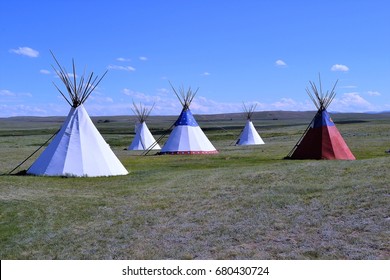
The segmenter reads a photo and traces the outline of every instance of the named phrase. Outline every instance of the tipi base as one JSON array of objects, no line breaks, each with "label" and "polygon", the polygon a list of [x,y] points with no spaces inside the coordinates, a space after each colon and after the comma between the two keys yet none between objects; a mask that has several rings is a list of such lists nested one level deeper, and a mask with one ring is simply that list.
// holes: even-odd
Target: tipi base
[{"label": "tipi base", "polygon": [[182,151],[170,152],[166,151],[168,152],[159,152],[156,154],[161,155],[167,155],[165,154],[172,155],[189,155],[206,154],[218,154],[218,151]]}]

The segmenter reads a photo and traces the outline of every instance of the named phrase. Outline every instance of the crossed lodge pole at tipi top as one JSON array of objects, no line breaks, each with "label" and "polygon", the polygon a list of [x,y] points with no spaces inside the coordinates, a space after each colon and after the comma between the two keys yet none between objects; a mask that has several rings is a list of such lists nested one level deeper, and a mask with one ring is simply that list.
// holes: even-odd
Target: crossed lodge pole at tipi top
[{"label": "crossed lodge pole at tipi top", "polygon": [[336,80],[332,89],[330,92],[328,91],[325,93],[323,93],[322,88],[321,78],[319,75],[319,83],[320,87],[319,91],[318,89],[314,82],[310,81],[309,82],[311,86],[311,90],[308,88],[306,88],[306,91],[309,96],[315,105],[318,111],[319,110],[327,109],[328,107],[332,102],[336,95],[335,91],[336,85],[337,87],[338,80]]},{"label": "crossed lodge pole at tipi top", "polygon": [[54,85],[61,94],[69,104],[71,106],[75,108],[84,103],[95,89],[104,77],[108,71],[107,69],[99,80],[98,76],[94,77],[94,73],[92,71],[86,79],[85,77],[85,69],[83,74],[77,84],[77,80],[76,69],[75,64],[72,58],[73,80],[70,76],[64,67],[60,65],[60,64],[52,52],[51,53],[59,69],[56,69],[53,65],[52,67],[65,86],[67,90],[67,95],[63,93],[59,87],[53,82]]}]

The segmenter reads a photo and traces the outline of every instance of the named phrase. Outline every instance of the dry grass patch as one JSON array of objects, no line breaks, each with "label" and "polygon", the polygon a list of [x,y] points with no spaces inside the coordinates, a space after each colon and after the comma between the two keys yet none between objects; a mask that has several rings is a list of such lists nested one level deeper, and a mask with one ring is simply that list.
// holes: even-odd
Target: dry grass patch
[{"label": "dry grass patch", "polygon": [[[383,120],[342,124],[338,126],[358,159],[357,161],[294,161],[282,160],[299,138],[298,128],[306,128],[300,123],[285,119],[281,121],[269,120],[264,130],[266,145],[255,147],[230,147],[232,133],[221,130],[210,130],[220,154],[210,156],[144,156],[122,150],[124,126],[121,122],[101,125],[110,130],[109,139],[115,152],[129,171],[130,175],[105,178],[55,178],[24,176],[0,176],[0,259],[390,259],[389,243],[390,227],[388,156],[384,152],[388,144],[388,125]],[[0,164],[1,170],[8,171],[46,139],[35,132],[30,135],[0,138],[3,160]],[[363,130],[370,135],[362,135]]]}]

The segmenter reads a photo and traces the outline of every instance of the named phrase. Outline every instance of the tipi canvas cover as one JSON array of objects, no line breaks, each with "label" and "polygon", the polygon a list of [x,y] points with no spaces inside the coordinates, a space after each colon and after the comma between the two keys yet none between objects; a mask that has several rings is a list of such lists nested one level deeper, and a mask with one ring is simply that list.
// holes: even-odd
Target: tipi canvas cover
[{"label": "tipi canvas cover", "polygon": [[64,68],[62,68],[56,59],[56,62],[60,69],[55,71],[64,83],[67,89],[70,99],[69,99],[59,90],[60,92],[72,107],[62,127],[53,140],[27,171],[27,174],[50,176],[82,176],[91,177],[102,176],[125,175],[129,173],[127,171],[112,151],[94,125],[83,105],[84,102],[99,83],[104,76],[97,81],[97,76],[94,80],[92,72],[86,80],[83,75],[77,85],[76,82],[76,75],[74,63],[73,64],[73,82]]},{"label": "tipi canvas cover", "polygon": [[182,112],[173,127],[174,127],[170,135],[165,144],[162,148],[160,154],[216,154],[218,152],[212,144],[199,126],[191,112],[189,107],[192,100],[196,94],[189,89],[185,95],[183,88],[180,88],[180,97],[174,89],[174,91],[183,106]]},{"label": "tipi canvas cover", "polygon": [[28,174],[51,176],[84,176],[91,177],[102,176],[125,175],[129,173],[127,171],[112,151],[94,125],[82,104],[75,108],[72,107],[64,123],[59,132],[48,146],[28,170]]},{"label": "tipi canvas cover", "polygon": [[320,93],[319,93],[315,84],[311,82],[312,91],[314,92],[314,97],[308,89],[307,91],[318,109],[316,114],[306,131],[293,149],[286,158],[293,159],[304,159],[355,160],[355,158],[335,125],[326,109],[334,98],[335,94],[334,89],[337,83],[336,82],[331,92],[324,95],[320,89]]},{"label": "tipi canvas cover", "polygon": [[145,121],[137,124],[136,134],[132,142],[128,148],[128,150],[142,150],[157,149],[161,149],[161,148],[158,144],[148,128]]},{"label": "tipi canvas cover", "polygon": [[256,104],[252,106],[246,107],[244,103],[244,108],[246,112],[247,117],[247,121],[245,126],[239,137],[239,138],[236,143],[236,145],[259,145],[264,144],[264,142],[256,130],[251,120],[251,117],[255,109],[256,105]]},{"label": "tipi canvas cover", "polygon": [[138,150],[161,149],[161,148],[156,141],[146,124],[146,120],[150,113],[153,107],[150,110],[140,104],[138,107],[134,102],[133,105],[133,110],[137,117],[138,121],[136,128],[136,134],[131,144],[127,149],[130,150]]}]

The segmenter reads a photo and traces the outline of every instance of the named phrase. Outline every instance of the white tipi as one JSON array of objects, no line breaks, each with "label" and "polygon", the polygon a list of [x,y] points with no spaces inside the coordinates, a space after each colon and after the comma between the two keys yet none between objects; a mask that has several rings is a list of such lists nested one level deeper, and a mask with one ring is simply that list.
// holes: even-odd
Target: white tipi
[{"label": "white tipi", "polygon": [[73,78],[71,78],[64,68],[60,66],[53,54],[53,56],[59,68],[59,71],[53,67],[55,71],[65,85],[69,96],[69,100],[65,95],[55,84],[55,86],[71,106],[71,109],[63,125],[53,140],[27,171],[27,174],[49,176],[61,176],[92,177],[103,176],[126,175],[128,172],[117,158],[94,125],[83,105],[83,104],[102,79],[106,73],[98,80],[98,77],[93,77],[93,72],[86,78],[82,75],[77,84],[75,66],[73,61]]},{"label": "white tipi", "polygon": [[247,107],[244,103],[244,109],[246,113],[247,119],[246,125],[241,133],[239,138],[236,143],[236,145],[258,145],[265,144],[264,142],[256,130],[251,120],[251,118],[255,110],[256,106],[256,104]]},{"label": "white tipi", "polygon": [[191,88],[185,93],[183,88],[179,88],[180,96],[176,91],[172,86],[173,90],[180,101],[183,107],[181,114],[175,123],[172,131],[164,146],[162,148],[160,154],[216,154],[218,152],[212,144],[199,126],[191,112],[189,107],[197,92],[198,91],[192,92]]},{"label": "white tipi", "polygon": [[138,122],[136,125],[136,134],[131,144],[127,149],[130,150],[151,150],[162,149],[158,144],[148,128],[146,124],[146,120],[150,114],[154,106],[154,105],[149,109],[145,107],[140,104],[137,106],[133,101],[133,106],[132,110],[137,117]]}]

